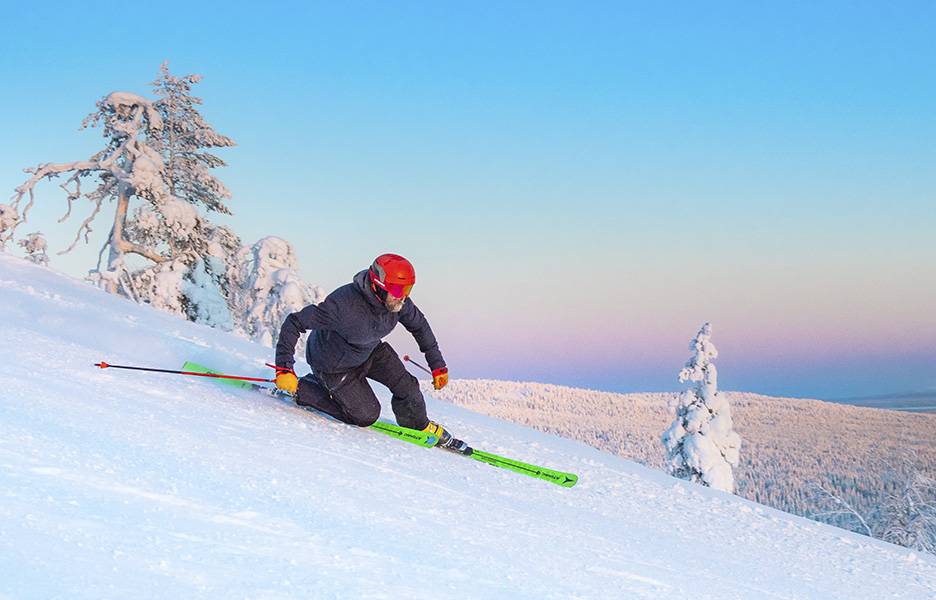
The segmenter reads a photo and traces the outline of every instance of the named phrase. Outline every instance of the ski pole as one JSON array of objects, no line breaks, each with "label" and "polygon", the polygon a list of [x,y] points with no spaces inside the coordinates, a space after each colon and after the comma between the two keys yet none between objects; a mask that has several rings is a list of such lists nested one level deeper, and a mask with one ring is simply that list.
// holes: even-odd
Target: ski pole
[{"label": "ski pole", "polygon": [[197,376],[248,381],[268,382],[275,383],[275,380],[267,379],[226,375],[177,370],[172,370],[134,366],[114,365],[102,361],[93,365],[102,369],[108,368],[112,368],[153,372],[193,376]]},{"label": "ski pole", "polygon": [[427,373],[431,375],[432,375],[432,372],[426,367],[417,362],[412,360],[408,355],[403,356],[405,362],[406,361],[411,363]]}]

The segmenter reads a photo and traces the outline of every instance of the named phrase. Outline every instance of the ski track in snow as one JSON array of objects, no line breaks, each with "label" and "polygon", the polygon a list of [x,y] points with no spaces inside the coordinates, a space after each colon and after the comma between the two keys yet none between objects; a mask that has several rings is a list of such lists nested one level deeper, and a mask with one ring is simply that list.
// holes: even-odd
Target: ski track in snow
[{"label": "ski track in snow", "polygon": [[188,359],[232,374],[268,376],[269,349],[97,291],[86,284],[0,253],[0,346],[6,366],[0,380],[0,598],[253,598],[504,598],[883,599],[930,599],[936,596],[936,559],[786,514],[728,495],[675,479],[571,441],[560,439],[429,399],[430,414],[478,448],[520,460],[578,473],[580,482],[570,490],[438,450],[418,448],[375,432],[347,427],[273,397],[219,385],[204,379],[94,368],[96,361],[177,369]]}]

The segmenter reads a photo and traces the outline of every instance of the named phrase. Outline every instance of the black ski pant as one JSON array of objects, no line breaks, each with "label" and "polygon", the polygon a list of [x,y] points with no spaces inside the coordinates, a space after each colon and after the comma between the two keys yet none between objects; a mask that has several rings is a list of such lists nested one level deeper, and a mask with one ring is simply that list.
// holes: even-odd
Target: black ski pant
[{"label": "black ski pant", "polygon": [[392,395],[391,407],[399,425],[422,431],[429,423],[425,403],[416,378],[408,372],[397,354],[387,342],[381,342],[362,365],[347,371],[336,373],[315,373],[300,377],[295,402],[301,406],[307,406],[331,416],[340,421],[353,425],[364,427],[370,426],[379,419],[381,408],[379,402],[367,379],[371,379],[387,387]]}]

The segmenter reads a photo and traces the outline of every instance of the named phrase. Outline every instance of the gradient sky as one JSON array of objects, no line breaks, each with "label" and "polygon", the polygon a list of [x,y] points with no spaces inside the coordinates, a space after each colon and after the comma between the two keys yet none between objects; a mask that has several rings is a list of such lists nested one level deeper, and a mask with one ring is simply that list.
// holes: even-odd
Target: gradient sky
[{"label": "gradient sky", "polygon": [[[676,390],[690,341],[705,322],[712,322],[720,389],[823,399],[936,390],[936,2],[898,2],[304,2],[42,3],[6,3],[0,49],[0,185],[11,197],[27,166],[87,159],[103,146],[98,130],[77,130],[98,99],[115,89],[147,95],[163,60],[174,75],[201,74],[206,78],[195,87],[206,121],[239,144],[218,152],[230,165],[214,172],[234,192],[228,224],[248,243],[275,234],[295,244],[303,278],[331,291],[384,252],[402,253],[416,264],[418,279],[413,298],[430,319],[454,377],[526,380],[621,392]],[[61,226],[65,197],[54,183],[45,183],[23,234],[41,229],[56,251],[68,247],[87,211],[83,205]],[[78,276],[94,265],[101,238],[66,257],[53,256],[52,266]],[[417,353],[405,332],[392,338],[400,353]],[[103,236],[110,225],[100,218],[95,235]]]}]

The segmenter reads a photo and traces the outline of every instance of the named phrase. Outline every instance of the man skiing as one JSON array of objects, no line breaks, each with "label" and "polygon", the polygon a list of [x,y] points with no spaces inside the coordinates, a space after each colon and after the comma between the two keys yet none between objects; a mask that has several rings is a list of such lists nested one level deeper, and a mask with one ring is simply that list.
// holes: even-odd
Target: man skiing
[{"label": "man skiing", "polygon": [[[336,289],[321,304],[308,306],[288,316],[282,325],[275,353],[276,387],[292,394],[297,405],[310,407],[349,424],[366,427],[377,421],[382,407],[366,379],[372,379],[386,386],[392,394],[391,407],[399,425],[439,435],[439,447],[458,452],[467,451],[467,445],[454,437],[440,425],[429,420],[417,379],[407,371],[399,357],[390,345],[382,340],[400,323],[412,334],[431,369],[435,389],[442,389],[448,382],[448,371],[434,335],[425,317],[408,296],[415,282],[415,270],[408,260],[396,254],[382,254],[369,268],[356,274],[352,282]],[[295,348],[300,335],[311,330],[306,349],[306,358],[313,372],[298,379],[293,370]]]}]

